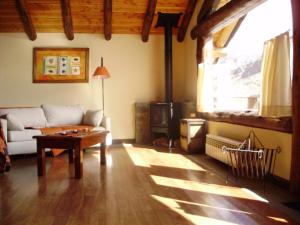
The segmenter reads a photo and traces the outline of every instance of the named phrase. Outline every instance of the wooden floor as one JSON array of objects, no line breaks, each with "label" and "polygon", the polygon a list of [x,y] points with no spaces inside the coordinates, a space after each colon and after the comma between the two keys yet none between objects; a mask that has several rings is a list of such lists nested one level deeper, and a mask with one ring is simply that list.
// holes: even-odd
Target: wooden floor
[{"label": "wooden floor", "polygon": [[34,156],[13,160],[12,171],[0,176],[0,225],[34,225],[39,224],[48,225],[80,224],[103,225],[107,224],[126,225],[160,225],[199,224],[203,225],[214,224],[298,224],[276,209],[269,202],[248,189],[226,184],[225,180],[181,154],[163,152],[148,148],[133,147],[129,146],[110,148],[107,166],[99,166],[99,152],[95,150],[87,150],[84,155],[83,179],[79,180],[73,178],[73,167],[69,166],[67,154],[55,158],[47,157],[47,177],[37,178],[36,164]]}]

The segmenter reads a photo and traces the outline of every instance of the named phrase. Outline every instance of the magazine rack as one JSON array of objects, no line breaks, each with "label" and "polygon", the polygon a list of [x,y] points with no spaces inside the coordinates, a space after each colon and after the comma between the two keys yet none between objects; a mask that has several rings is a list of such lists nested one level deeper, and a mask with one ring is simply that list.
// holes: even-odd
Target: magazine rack
[{"label": "magazine rack", "polygon": [[234,176],[241,177],[251,178],[256,179],[263,179],[267,176],[272,175],[274,170],[277,154],[279,154],[281,150],[279,147],[273,149],[269,148],[265,148],[264,146],[252,130],[248,136],[242,143],[238,148],[229,148],[225,146],[222,147],[222,151],[228,152],[227,157],[228,163],[231,167],[232,172]]}]

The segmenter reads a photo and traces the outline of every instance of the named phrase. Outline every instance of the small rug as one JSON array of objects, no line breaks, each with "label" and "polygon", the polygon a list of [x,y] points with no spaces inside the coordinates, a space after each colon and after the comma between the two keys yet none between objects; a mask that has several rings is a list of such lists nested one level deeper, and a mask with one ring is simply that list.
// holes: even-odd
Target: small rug
[{"label": "small rug", "polygon": [[300,212],[300,202],[286,202],[282,204],[284,204],[284,205],[292,209],[296,210]]}]

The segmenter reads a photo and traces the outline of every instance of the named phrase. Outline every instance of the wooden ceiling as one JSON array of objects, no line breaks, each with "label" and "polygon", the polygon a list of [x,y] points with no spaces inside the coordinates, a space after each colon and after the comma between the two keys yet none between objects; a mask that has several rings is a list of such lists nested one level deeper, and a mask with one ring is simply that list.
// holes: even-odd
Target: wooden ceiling
[{"label": "wooden ceiling", "polygon": [[[112,0],[112,24],[111,26],[113,34],[141,34],[144,19],[148,4],[148,0]],[[70,2],[74,33],[104,33],[104,0],[71,0]],[[31,16],[32,22],[37,33],[44,32],[64,32],[61,5],[61,0],[26,0],[26,8]],[[15,0],[0,0],[0,32],[24,32],[23,25],[16,7]],[[188,0],[158,0],[155,9],[155,16],[158,12],[175,13],[184,13]],[[154,28],[155,22],[153,22],[151,26],[150,33],[153,34],[162,33],[163,29]]]},{"label": "wooden ceiling", "polygon": [[[222,25],[227,25],[231,22],[237,23],[237,20],[250,9],[266,0],[0,0],[0,32],[25,32],[30,40],[35,40],[38,33],[48,32],[51,33],[60,33],[64,32],[69,40],[74,39],[74,33],[103,33],[106,40],[110,40],[113,34],[141,34],[142,40],[146,42],[150,34],[159,34],[163,33],[163,28],[155,28],[158,12],[169,13],[182,13],[183,15],[180,20],[178,29],[174,29],[174,34],[178,33],[177,40],[181,42],[185,39],[187,29],[198,2],[202,2],[202,7],[198,13],[197,26],[193,28],[191,35],[194,40],[197,37],[206,36],[209,32],[214,31]],[[233,24],[230,29],[221,32],[229,37],[228,33],[235,29]],[[220,46],[227,42],[226,38]]]}]

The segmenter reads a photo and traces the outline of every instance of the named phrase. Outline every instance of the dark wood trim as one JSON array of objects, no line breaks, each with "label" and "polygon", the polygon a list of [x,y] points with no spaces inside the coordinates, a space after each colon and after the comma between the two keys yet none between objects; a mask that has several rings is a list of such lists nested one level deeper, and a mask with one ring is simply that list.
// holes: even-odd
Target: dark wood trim
[{"label": "dark wood trim", "polygon": [[197,117],[205,119],[210,121],[221,122],[246,126],[260,128],[264,129],[273,130],[286,133],[292,133],[293,129],[292,122],[292,118],[290,117],[274,118],[264,117],[253,115],[246,115],[227,113],[209,113],[198,112]]},{"label": "dark wood trim", "polygon": [[182,20],[181,25],[178,32],[177,38],[178,42],[180,42],[184,41],[184,40],[186,33],[188,27],[191,19],[195,10],[196,6],[197,0],[189,0]]},{"label": "dark wood trim", "polygon": [[203,49],[205,45],[205,41],[202,37],[198,37],[197,39],[196,54],[197,63],[200,64],[204,62]]},{"label": "dark wood trim", "polygon": [[74,38],[73,26],[72,17],[71,11],[70,0],[61,0],[61,8],[63,23],[64,31],[66,36],[68,40],[73,40]]},{"label": "dark wood trim", "polygon": [[112,0],[104,0],[104,35],[106,40],[111,40],[112,32]]},{"label": "dark wood trim", "polygon": [[135,143],[135,139],[113,139],[112,142],[112,144],[118,144],[127,143],[134,144]]},{"label": "dark wood trim", "polygon": [[36,40],[37,36],[32,20],[29,12],[27,9],[26,4],[26,0],[15,0],[15,4],[17,9],[19,13],[20,18],[22,22],[24,30],[27,35],[29,39],[33,41]]},{"label": "dark wood trim", "polygon": [[300,193],[300,134],[300,61],[299,63],[300,57],[300,0],[291,0],[292,5],[293,21],[293,47],[294,51],[293,68],[292,91],[292,102],[293,122],[294,126],[293,127],[292,150],[291,164],[290,183],[290,188],[291,192]]},{"label": "dark wood trim", "polygon": [[236,20],[244,16],[245,15],[254,8],[266,1],[267,0],[232,0],[216,11],[210,15],[204,20],[203,20],[201,24],[199,24],[192,29],[191,34],[192,39],[194,39],[198,37],[199,36],[206,36],[217,31],[221,29],[225,26],[230,23],[234,20]]},{"label": "dark wood trim", "polygon": [[287,190],[289,189],[290,185],[290,181],[278,176],[273,174],[271,177],[268,177],[269,180],[273,183]]},{"label": "dark wood trim", "polygon": [[149,35],[155,11],[157,2],[157,0],[149,0],[147,10],[145,16],[142,31],[141,37],[142,35],[142,40],[143,42],[147,42],[149,38]]}]

